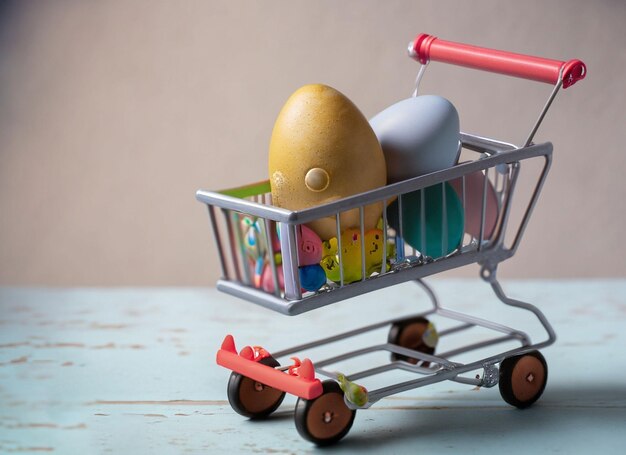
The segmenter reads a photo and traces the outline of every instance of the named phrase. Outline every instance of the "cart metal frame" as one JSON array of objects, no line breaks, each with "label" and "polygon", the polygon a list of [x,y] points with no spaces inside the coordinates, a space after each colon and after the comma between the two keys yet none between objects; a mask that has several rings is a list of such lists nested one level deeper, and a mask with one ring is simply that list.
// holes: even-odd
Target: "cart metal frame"
[{"label": "cart metal frame", "polygon": [[[358,404],[344,395],[345,405],[351,410],[368,408],[383,397],[446,380],[482,387],[492,387],[499,384],[502,368],[512,368],[513,360],[533,355],[543,363],[544,387],[548,369],[537,351],[556,342],[555,332],[545,316],[535,305],[507,297],[497,278],[498,265],[516,253],[542,189],[551,165],[553,148],[551,143],[534,144],[532,140],[558,91],[585,77],[586,69],[580,60],[562,62],[447,42],[422,33],[409,46],[409,55],[422,64],[416,80],[415,97],[427,63],[432,59],[554,84],[548,99],[522,146],[465,133],[460,134],[460,149],[475,153],[474,159],[451,167],[322,205],[296,211],[272,206],[269,181],[218,192],[199,190],[195,197],[207,207],[223,275],[216,285],[219,290],[285,315],[297,315],[376,290],[411,281],[422,287],[431,302],[431,308],[411,316],[387,320],[275,352],[273,358],[278,359],[351,338],[411,319],[435,316],[453,321],[451,326],[439,331],[440,338],[475,328],[485,329],[490,335],[479,341],[431,354],[390,342],[378,343],[317,360],[314,365],[307,359],[306,371],[287,380],[294,367],[268,367],[259,365],[259,350],[246,347],[237,355],[232,337],[228,335],[218,354],[218,363],[232,369],[235,374],[250,374],[251,380],[262,381],[263,370],[271,370],[272,381],[288,384],[280,390],[297,390],[301,400],[312,400],[324,393],[313,373],[341,382],[339,374],[329,368],[346,360],[381,351],[392,354],[391,362],[344,375],[351,382],[394,370],[416,373],[417,378],[367,391],[366,399]],[[466,178],[478,172],[483,178],[479,234],[465,235],[450,253],[445,242],[440,256],[428,257],[403,242],[402,204],[404,195],[438,185],[442,188],[442,239],[447,239],[446,183],[460,179],[463,211],[468,207]],[[480,277],[490,285],[496,297],[504,304],[530,312],[538,321],[545,332],[545,339],[534,343],[524,331],[443,307],[430,287],[424,281],[425,277],[474,263],[480,266]],[[339,283],[329,282],[316,292],[302,291],[298,271],[297,227],[317,219],[329,217],[335,220],[338,243]],[[397,231],[389,227],[386,208],[382,211],[383,259],[380,270],[367,276],[365,262],[364,207],[379,203],[385,207],[397,198],[399,223]],[[274,285],[272,293],[266,292],[253,282],[242,243],[241,219],[247,217],[262,221],[260,231],[267,246],[267,257]],[[341,240],[342,227],[341,212],[357,210],[360,216],[361,280],[349,283],[344,280]],[[522,207],[521,219],[512,227],[512,209],[521,169],[531,160],[540,160],[541,167],[529,197]],[[488,185],[495,187],[498,209],[497,223],[488,239],[485,235]],[[463,363],[453,360],[463,354],[510,342],[520,346]],[[280,234],[281,265],[277,265],[271,234],[276,228]],[[301,434],[314,442],[321,443],[299,424],[296,407],[296,426]],[[424,191],[421,191],[420,225],[425,226]],[[342,438],[351,426],[351,419],[344,432],[322,443]],[[278,269],[284,274],[284,290],[279,286]],[[393,239],[396,253],[391,254],[388,246]],[[482,375],[468,376],[469,372],[482,371]],[[413,359],[415,363],[403,360],[397,356]],[[507,237],[506,232],[513,232],[512,239]]]},{"label": "cart metal frame", "polygon": [[[395,369],[415,372],[423,377],[368,392],[369,401],[362,408],[366,408],[384,397],[411,389],[446,380],[484,387],[492,387],[498,384],[498,364],[505,358],[550,346],[556,339],[555,332],[543,313],[533,304],[508,298],[497,279],[497,264],[515,255],[551,165],[552,147],[550,143],[529,146],[517,149],[511,144],[462,133],[462,147],[480,154],[476,160],[324,205],[296,212],[266,205],[267,195],[255,195],[252,201],[240,199],[224,193],[197,191],[197,199],[207,204],[213,230],[216,236],[224,277],[216,284],[219,290],[286,315],[296,315],[372,291],[408,281],[414,281],[422,287],[430,299],[433,309],[409,317],[436,315],[460,322],[459,326],[438,333],[440,337],[475,327],[482,327],[496,332],[499,336],[447,352],[430,355],[389,343],[377,344],[315,361],[315,372],[336,380],[336,373],[323,367],[351,358],[382,350],[429,362],[429,367],[416,366],[404,361],[393,361],[388,364],[346,375],[351,382]],[[246,283],[242,271],[231,271],[225,264],[239,254],[237,249],[228,248],[227,242],[238,237],[233,221],[224,223],[229,231],[221,236],[217,221],[219,208],[226,221],[236,214],[246,214],[277,222],[281,231],[293,234],[281,237],[281,243],[288,246],[283,251],[283,258],[291,256],[291,261],[283,261],[286,268],[298,263],[295,245],[295,226],[323,216],[334,216],[339,220],[338,213],[380,201],[385,202],[396,196],[465,176],[476,171],[483,172],[486,180],[490,174],[503,176],[504,182],[499,195],[503,210],[491,241],[472,239],[451,254],[434,260],[398,261],[392,270],[357,282],[325,288],[316,293],[303,294],[299,289],[297,269],[293,272],[293,285],[289,286],[285,277],[286,288],[293,291],[293,298],[289,298],[289,292],[269,294]],[[505,304],[527,310],[534,314],[545,330],[547,339],[533,344],[528,335],[519,330],[442,307],[432,289],[424,282],[423,278],[472,263],[480,264],[480,277],[490,284],[496,296]],[[539,157],[544,158],[543,166],[511,245],[505,246],[505,230],[509,217],[514,191],[523,161]],[[395,318],[358,329],[272,353],[278,359],[394,324]],[[518,348],[464,364],[448,360],[448,358],[477,349],[514,340],[521,344]],[[466,377],[461,375],[482,369],[482,377]],[[355,404],[345,401],[350,407],[355,408]]]}]

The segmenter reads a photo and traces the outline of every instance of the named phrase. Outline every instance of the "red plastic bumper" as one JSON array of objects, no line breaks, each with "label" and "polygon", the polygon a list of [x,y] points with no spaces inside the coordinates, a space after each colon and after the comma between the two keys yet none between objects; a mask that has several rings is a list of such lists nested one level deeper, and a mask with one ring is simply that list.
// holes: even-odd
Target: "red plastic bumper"
[{"label": "red plastic bumper", "polygon": [[290,369],[290,373],[284,372],[258,362],[259,358],[255,358],[253,349],[248,346],[244,347],[238,355],[236,349],[232,335],[226,335],[220,350],[218,350],[216,360],[219,365],[269,386],[305,399],[314,399],[322,394],[322,385],[320,380],[315,378],[313,363],[308,359],[303,359],[298,368]]}]

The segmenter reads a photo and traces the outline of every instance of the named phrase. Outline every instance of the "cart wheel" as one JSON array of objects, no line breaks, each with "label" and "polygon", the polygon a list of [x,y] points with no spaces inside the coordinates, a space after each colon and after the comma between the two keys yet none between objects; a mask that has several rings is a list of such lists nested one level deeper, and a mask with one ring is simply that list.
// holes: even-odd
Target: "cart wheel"
[{"label": "cart wheel", "polygon": [[[229,379],[227,390],[228,399],[231,406],[240,415],[254,419],[260,419],[268,416],[276,410],[282,402],[285,396],[285,392],[279,390],[265,385],[252,379],[235,372],[232,372]],[[274,368],[281,365],[271,356],[260,360],[259,362]]]},{"label": "cart wheel", "polygon": [[349,431],[355,418],[356,410],[348,408],[344,400],[344,394],[338,383],[332,380],[327,380],[322,383],[324,392],[317,398],[310,400],[299,398],[296,405],[294,417],[297,431],[303,438],[320,446],[333,444],[343,438]]},{"label": "cart wheel", "polygon": [[503,360],[500,365],[499,382],[499,388],[503,399],[508,403],[521,409],[528,407],[538,400],[542,394],[546,386],[548,373],[546,361],[541,353],[537,351],[532,351],[526,354],[510,357]]},{"label": "cart wheel", "polygon": [[[425,344],[422,338],[428,327],[429,320],[423,317],[415,317],[396,322],[391,326],[388,337],[388,342],[399,346],[415,350],[424,353],[432,355],[436,349]],[[419,360],[395,353],[391,353],[391,360],[403,360],[413,364],[417,364]],[[428,366],[430,362],[424,362],[422,366]]]}]

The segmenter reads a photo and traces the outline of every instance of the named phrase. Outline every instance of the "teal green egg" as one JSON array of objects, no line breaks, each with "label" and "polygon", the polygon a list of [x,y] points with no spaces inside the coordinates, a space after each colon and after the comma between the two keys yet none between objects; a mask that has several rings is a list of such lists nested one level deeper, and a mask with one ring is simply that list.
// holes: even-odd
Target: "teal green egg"
[{"label": "teal green egg", "polygon": [[[402,236],[405,242],[424,255],[435,258],[447,255],[456,249],[461,243],[464,227],[464,217],[462,203],[451,185],[445,183],[408,193],[401,196],[402,213]],[[387,217],[389,225],[400,235],[399,207],[398,198],[387,209]],[[424,208],[424,217],[422,221],[422,203]],[[444,191],[445,193],[445,213],[444,210]],[[448,228],[444,230],[444,222]]]}]

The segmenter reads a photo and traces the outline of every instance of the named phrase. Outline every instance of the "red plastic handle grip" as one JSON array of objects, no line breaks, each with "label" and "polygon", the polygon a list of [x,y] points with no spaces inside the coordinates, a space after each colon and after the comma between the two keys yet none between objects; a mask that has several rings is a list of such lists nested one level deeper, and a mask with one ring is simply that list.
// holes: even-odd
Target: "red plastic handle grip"
[{"label": "red plastic handle grip", "polygon": [[556,84],[560,76],[563,82],[563,88],[567,88],[586,76],[586,66],[582,61],[574,59],[566,62],[491,49],[446,41],[427,34],[419,34],[410,49],[410,56],[424,65],[431,60],[518,77],[552,84]]}]

